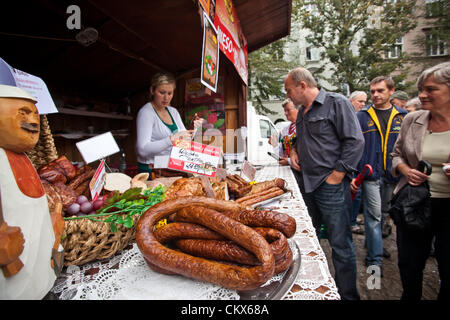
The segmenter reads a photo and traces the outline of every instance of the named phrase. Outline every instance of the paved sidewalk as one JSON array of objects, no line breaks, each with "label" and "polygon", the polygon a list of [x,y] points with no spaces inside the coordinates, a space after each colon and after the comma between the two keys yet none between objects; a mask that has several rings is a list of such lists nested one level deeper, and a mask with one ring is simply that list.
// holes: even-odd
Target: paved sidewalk
[{"label": "paved sidewalk", "polygon": [[[383,258],[383,276],[380,282],[378,283],[368,278],[371,276],[367,271],[364,261],[366,250],[364,246],[365,235],[353,234],[353,238],[357,257],[358,283],[358,288],[362,300],[399,300],[402,293],[402,288],[397,262],[396,229],[394,225],[392,229],[392,234],[383,240],[384,247],[391,253],[391,258]],[[436,261],[434,257],[430,257],[427,262],[424,273],[423,290],[422,300],[436,300],[439,289],[439,275]],[[331,258],[331,249],[327,239],[321,239],[320,243],[327,258],[331,274],[334,275],[334,270]]]}]

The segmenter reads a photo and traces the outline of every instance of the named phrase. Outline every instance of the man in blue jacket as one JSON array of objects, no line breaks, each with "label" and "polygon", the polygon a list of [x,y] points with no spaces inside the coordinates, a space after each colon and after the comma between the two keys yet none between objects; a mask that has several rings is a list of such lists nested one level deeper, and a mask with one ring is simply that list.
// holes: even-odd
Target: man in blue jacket
[{"label": "man in blue jacket", "polygon": [[[398,180],[390,175],[391,164],[390,155],[398,136],[403,118],[408,112],[390,103],[390,98],[395,90],[395,84],[391,77],[380,76],[373,79],[370,84],[370,93],[373,104],[366,109],[359,111],[357,115],[365,141],[364,151],[357,168],[360,172],[365,164],[371,164],[374,173],[363,181],[362,187],[363,215],[364,215],[367,253],[365,260],[367,266],[374,265],[380,267],[379,271],[382,275],[381,267],[383,254],[382,229],[383,212],[387,212],[388,204],[391,199],[393,188]],[[354,191],[358,189],[352,181],[351,187]]]}]

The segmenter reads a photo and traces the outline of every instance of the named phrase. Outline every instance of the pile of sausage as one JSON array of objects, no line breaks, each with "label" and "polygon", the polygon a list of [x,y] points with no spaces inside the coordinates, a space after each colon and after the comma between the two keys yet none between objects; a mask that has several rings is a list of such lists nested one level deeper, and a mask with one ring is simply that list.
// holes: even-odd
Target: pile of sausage
[{"label": "pile of sausage", "polygon": [[285,180],[279,178],[275,178],[275,179],[267,181],[262,182],[252,185],[250,191],[244,195],[234,200],[238,203],[248,206],[276,197],[285,193]]},{"label": "pile of sausage", "polygon": [[[272,276],[288,269],[294,260],[287,239],[295,235],[296,227],[295,219],[286,214],[267,210],[246,210],[244,206],[234,202],[203,197],[190,196],[192,197],[180,197],[164,201],[152,207],[141,216],[137,225],[136,234],[137,245],[150,268],[161,273],[182,275],[197,280],[209,282],[235,290],[251,290],[259,287],[268,281]],[[169,223],[162,227],[154,228],[161,219],[168,219]]]}]

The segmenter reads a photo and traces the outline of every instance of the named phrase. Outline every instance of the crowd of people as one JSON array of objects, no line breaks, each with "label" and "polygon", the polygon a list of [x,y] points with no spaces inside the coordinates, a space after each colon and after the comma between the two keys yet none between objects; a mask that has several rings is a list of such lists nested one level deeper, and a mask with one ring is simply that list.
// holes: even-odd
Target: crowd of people
[{"label": "crowd of people", "polygon": [[[295,123],[296,138],[290,146],[290,164],[298,179],[300,189],[318,236],[321,224],[325,225],[332,252],[336,283],[342,299],[360,299],[356,284],[356,271],[355,254],[351,232],[364,233],[367,252],[365,259],[366,266],[371,266],[377,276],[383,277],[382,260],[391,256],[383,246],[383,238],[391,234],[392,223],[388,213],[392,198],[406,183],[416,187],[426,181],[429,185],[431,206],[431,227],[418,231],[400,223],[396,225],[397,237],[398,267],[403,288],[402,299],[421,299],[423,271],[433,245],[439,271],[440,283],[439,299],[448,300],[450,296],[450,217],[448,209],[450,205],[450,62],[439,64],[424,71],[417,81],[418,97],[410,99],[407,93],[396,89],[393,79],[388,76],[380,76],[373,79],[368,87],[371,103],[367,104],[368,95],[363,91],[354,91],[348,99],[342,95],[326,91],[318,86],[313,76],[308,70],[301,67],[292,70],[285,79],[286,96],[298,107]],[[367,164],[371,166],[373,172],[364,179],[360,187],[355,182],[355,178]],[[417,167],[420,160],[427,160],[432,166],[431,176],[421,172]],[[358,225],[357,218],[362,212],[364,226]],[[352,201],[351,192],[357,194]]]},{"label": "crowd of people", "polygon": [[[383,238],[389,236],[393,226],[388,214],[392,198],[406,183],[416,187],[426,181],[429,185],[431,206],[431,227],[421,231],[413,230],[401,224],[396,225],[397,236],[398,266],[403,288],[402,299],[421,299],[423,271],[432,246],[438,265],[440,280],[440,288],[438,299],[450,299],[450,217],[448,209],[450,205],[450,61],[425,70],[417,81],[418,96],[410,99],[407,93],[396,89],[392,78],[384,75],[372,79],[367,92],[355,90],[349,98],[320,88],[311,72],[301,67],[292,70],[285,79],[284,86],[287,98],[282,104],[286,118],[291,124],[282,129],[279,147],[280,165],[291,166],[318,236],[321,236],[321,227],[325,226],[332,253],[336,284],[341,298],[347,300],[358,300],[356,256],[351,232],[364,234],[367,253],[365,259],[366,266],[374,270],[376,276],[383,277],[383,258],[390,258],[390,252],[383,248]],[[191,139],[194,131],[186,129],[177,110],[170,105],[175,89],[175,79],[170,74],[155,74],[150,87],[151,100],[140,109],[137,118],[137,141],[138,171],[152,173],[155,157],[169,154],[173,141],[179,138]],[[420,159],[431,163],[432,172],[429,176],[417,169]],[[366,176],[360,185],[356,184],[356,177],[368,164],[371,168],[371,175]],[[201,126],[204,119],[196,119],[193,128]],[[358,223],[358,215],[363,216],[363,225]]]}]

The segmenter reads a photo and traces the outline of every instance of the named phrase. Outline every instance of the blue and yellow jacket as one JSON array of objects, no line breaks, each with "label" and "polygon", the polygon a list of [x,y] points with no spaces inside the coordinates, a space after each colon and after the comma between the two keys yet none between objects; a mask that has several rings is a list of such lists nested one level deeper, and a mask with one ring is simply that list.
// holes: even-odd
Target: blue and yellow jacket
[{"label": "blue and yellow jacket", "polygon": [[365,141],[365,145],[363,154],[357,168],[359,173],[365,164],[369,164],[372,166],[373,172],[372,176],[366,180],[377,180],[384,176],[388,182],[396,183],[399,178],[394,178],[390,173],[392,162],[390,156],[400,131],[401,124],[405,115],[407,114],[407,111],[393,105],[393,106],[386,130],[386,137],[381,133],[380,124],[373,106],[371,106],[358,112],[357,115]]}]

